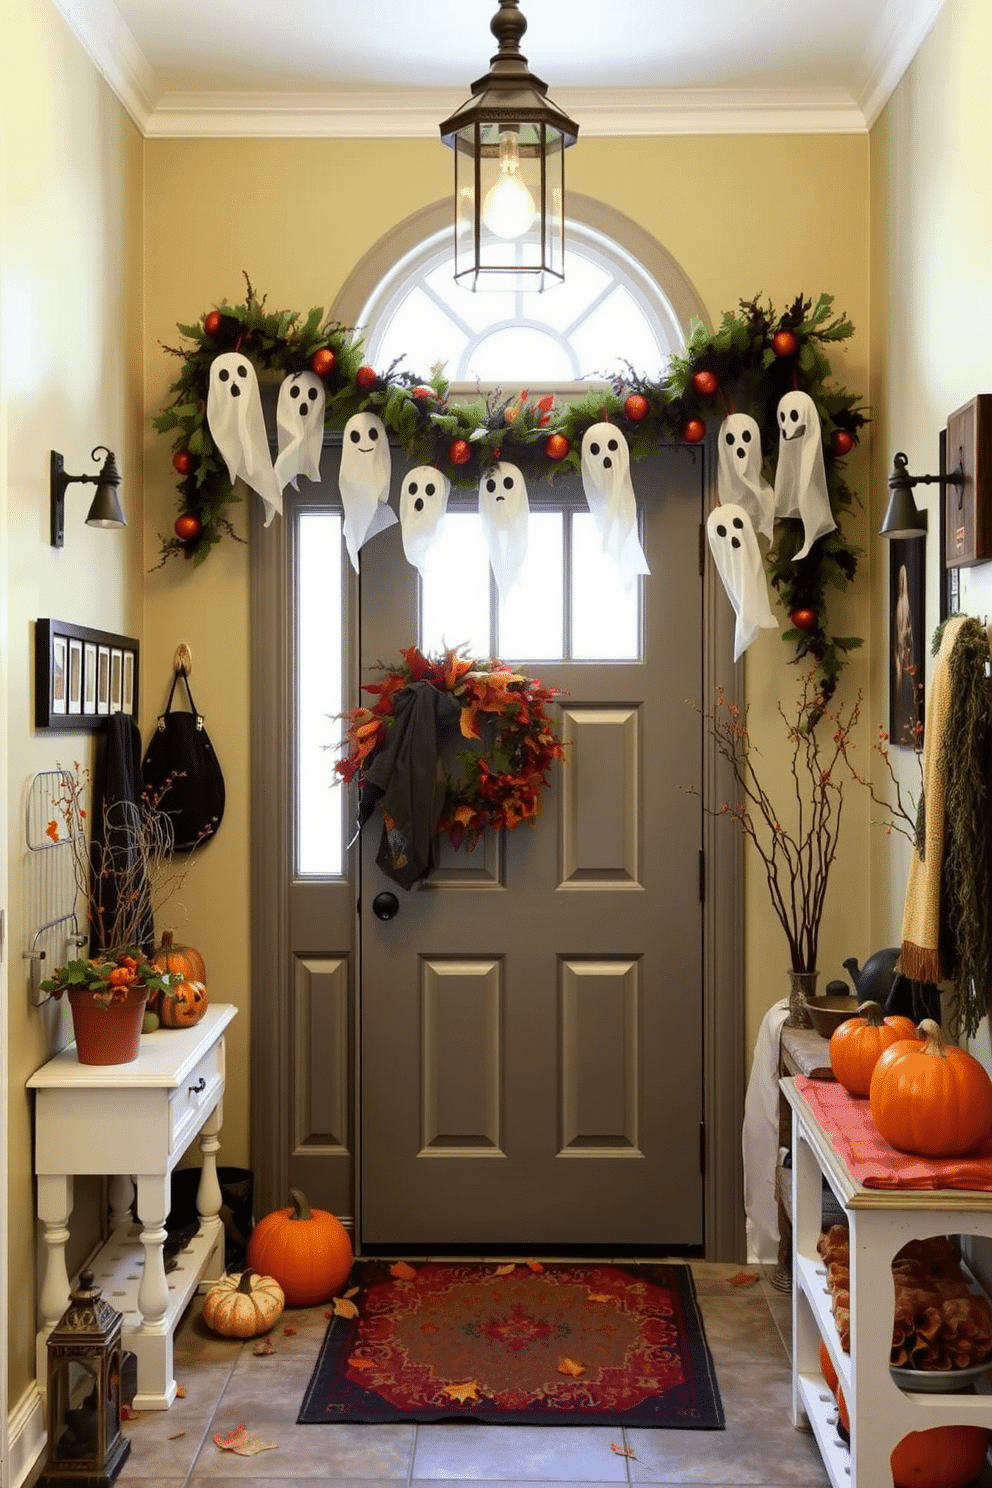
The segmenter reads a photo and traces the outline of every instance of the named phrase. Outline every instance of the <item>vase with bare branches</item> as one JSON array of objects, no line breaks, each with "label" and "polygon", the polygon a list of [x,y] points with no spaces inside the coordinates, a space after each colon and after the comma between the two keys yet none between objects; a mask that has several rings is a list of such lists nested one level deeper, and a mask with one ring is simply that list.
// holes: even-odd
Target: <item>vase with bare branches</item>
[{"label": "vase with bare branches", "polygon": [[772,906],[785,934],[790,953],[790,991],[787,1027],[810,1027],[805,1001],[814,994],[818,975],[818,945],[829,880],[840,836],[847,770],[841,768],[862,708],[860,693],[849,707],[830,710],[819,690],[815,673],[809,672],[801,680],[795,711],[789,715],[781,702],[776,705],[789,744],[789,766],[780,772],[781,794],[776,800],[759,766],[760,754],[749,733],[748,711],[729,701],[719,688],[711,711],[699,709],[718,752],[730,768],[734,797],[709,811],[733,821],[752,845],[763,866]]}]

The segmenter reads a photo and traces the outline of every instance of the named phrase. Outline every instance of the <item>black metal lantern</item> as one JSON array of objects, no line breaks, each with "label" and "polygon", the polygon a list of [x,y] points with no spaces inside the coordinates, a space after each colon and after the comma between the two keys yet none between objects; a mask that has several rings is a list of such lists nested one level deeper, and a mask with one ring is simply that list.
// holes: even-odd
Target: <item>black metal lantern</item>
[{"label": "black metal lantern", "polygon": [[455,280],[472,290],[544,289],[564,279],[564,150],[576,141],[579,127],[547,98],[547,85],[530,73],[518,46],[528,24],[519,10],[519,0],[500,0],[500,8],[489,26],[500,44],[488,74],[472,84],[472,97],[440,126],[441,140],[455,151]]},{"label": "black metal lantern", "polygon": [[84,1270],[77,1288],[70,1292],[69,1307],[48,1338],[47,1408],[48,1412],[48,1459],[38,1487],[109,1488],[129,1455],[131,1442],[121,1434],[122,1315],[103,1299],[90,1270]]}]

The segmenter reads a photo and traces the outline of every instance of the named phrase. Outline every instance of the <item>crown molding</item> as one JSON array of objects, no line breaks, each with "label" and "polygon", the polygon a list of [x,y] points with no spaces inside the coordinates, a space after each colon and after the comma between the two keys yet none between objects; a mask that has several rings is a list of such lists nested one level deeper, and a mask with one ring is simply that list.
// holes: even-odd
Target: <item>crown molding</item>
[{"label": "crown molding", "polygon": [[55,7],[141,132],[146,133],[159,89],[152,69],[112,0],[51,0]]},{"label": "crown molding", "polygon": [[[437,138],[439,122],[463,101],[463,95],[435,89],[373,92],[164,94],[147,120],[144,130],[149,137]],[[865,117],[853,99],[841,90],[746,90],[593,89],[556,92],[556,103],[578,121],[582,136],[628,136],[718,134],[865,133]]]},{"label": "crown molding", "polygon": [[858,100],[868,128],[873,126],[924,41],[932,29],[946,0],[916,0],[908,7],[903,0],[890,0],[875,29],[865,58],[865,83]]},{"label": "crown molding", "polygon": [[[463,101],[464,90],[414,90],[299,92],[161,92],[154,72],[112,0],[53,0],[53,4],[143,134],[151,138],[214,137],[360,138],[437,137],[438,123]],[[714,134],[865,133],[872,126],[939,15],[945,0],[888,0],[864,55],[863,84],[856,98],[843,89],[556,89],[556,102],[577,120],[585,137]]]}]

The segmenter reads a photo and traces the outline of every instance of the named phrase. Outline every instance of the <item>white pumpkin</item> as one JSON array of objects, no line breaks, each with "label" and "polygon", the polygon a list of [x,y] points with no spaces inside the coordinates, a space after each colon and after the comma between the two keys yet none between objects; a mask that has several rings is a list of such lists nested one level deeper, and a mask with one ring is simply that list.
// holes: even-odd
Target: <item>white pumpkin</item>
[{"label": "white pumpkin", "polygon": [[224,1275],[205,1296],[202,1315],[207,1326],[222,1336],[247,1339],[269,1331],[282,1314],[285,1304],[284,1292],[274,1278],[248,1270],[240,1275]]}]

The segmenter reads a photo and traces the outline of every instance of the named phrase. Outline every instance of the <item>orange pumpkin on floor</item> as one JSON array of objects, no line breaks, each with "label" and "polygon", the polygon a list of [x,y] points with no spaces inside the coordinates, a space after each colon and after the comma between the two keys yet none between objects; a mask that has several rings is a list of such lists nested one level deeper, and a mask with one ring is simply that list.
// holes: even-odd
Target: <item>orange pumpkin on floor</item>
[{"label": "orange pumpkin on floor", "polygon": [[174,1028],[189,1027],[198,1023],[208,1008],[208,997],[205,985],[198,981],[172,981],[167,992],[160,993],[158,1013],[162,1026]]},{"label": "orange pumpkin on floor", "polygon": [[915,1038],[916,1030],[911,1020],[898,1015],[886,1017],[881,1006],[874,1002],[864,1002],[858,1016],[848,1019],[835,1030],[830,1039],[829,1054],[831,1069],[836,1079],[851,1095],[863,1097],[868,1095],[874,1066],[885,1049],[898,1040]]},{"label": "orange pumpkin on floor", "polygon": [[257,1222],[249,1237],[246,1259],[248,1266],[274,1278],[283,1290],[288,1306],[305,1306],[326,1301],[338,1294],[349,1276],[353,1261],[352,1240],[335,1216],[318,1208],[311,1209],[305,1195],[295,1188],[291,1193],[293,1206],[270,1213]]},{"label": "orange pumpkin on floor", "polygon": [[985,1465],[990,1433],[985,1427],[964,1425],[938,1427],[910,1433],[900,1441],[892,1453],[890,1459],[894,1488],[963,1488],[974,1481]]}]

